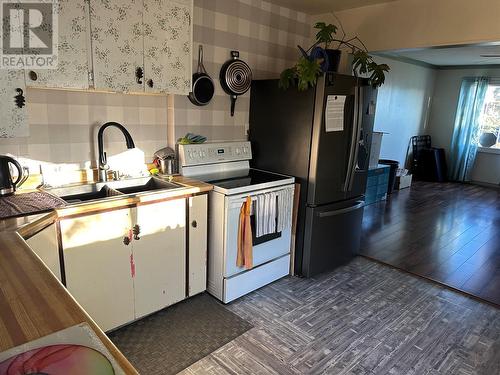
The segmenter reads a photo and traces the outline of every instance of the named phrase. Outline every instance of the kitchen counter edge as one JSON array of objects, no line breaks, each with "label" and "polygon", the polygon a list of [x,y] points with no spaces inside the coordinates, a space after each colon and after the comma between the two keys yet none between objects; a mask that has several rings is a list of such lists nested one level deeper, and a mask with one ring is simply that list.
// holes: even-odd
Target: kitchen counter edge
[{"label": "kitchen counter edge", "polygon": [[130,196],[119,199],[59,208],[47,213],[38,214],[17,218],[0,219],[0,352],[29,342],[61,330],[84,322],[88,323],[118,363],[127,374],[139,374],[128,360],[116,347],[41,260],[31,249],[25,240],[52,224],[59,218],[111,209],[138,204],[144,204],[207,193],[213,189],[213,185],[181,176],[175,176],[172,180],[186,188]]}]

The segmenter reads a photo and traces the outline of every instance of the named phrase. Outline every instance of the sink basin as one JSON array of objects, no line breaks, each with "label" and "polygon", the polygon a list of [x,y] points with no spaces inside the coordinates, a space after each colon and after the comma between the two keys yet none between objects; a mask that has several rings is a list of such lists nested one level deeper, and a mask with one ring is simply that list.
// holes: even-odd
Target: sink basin
[{"label": "sink basin", "polygon": [[146,177],[144,178],[138,178],[96,183],[75,185],[46,190],[50,193],[59,197],[69,203],[78,203],[104,199],[106,198],[129,194],[134,194],[160,190],[169,190],[183,187],[175,183],[165,181],[152,177]]},{"label": "sink basin", "polygon": [[161,180],[153,177],[142,179],[137,179],[137,181],[133,181],[135,184],[122,184],[125,182],[130,182],[125,180],[123,181],[113,181],[109,186],[124,194],[129,194],[145,192],[159,190],[166,190],[175,189],[181,187],[180,185],[174,183]]},{"label": "sink basin", "polygon": [[83,185],[63,188],[59,188],[50,190],[50,193],[56,195],[68,203],[77,203],[90,201],[97,200],[124,194],[109,187],[105,185],[91,184]]}]

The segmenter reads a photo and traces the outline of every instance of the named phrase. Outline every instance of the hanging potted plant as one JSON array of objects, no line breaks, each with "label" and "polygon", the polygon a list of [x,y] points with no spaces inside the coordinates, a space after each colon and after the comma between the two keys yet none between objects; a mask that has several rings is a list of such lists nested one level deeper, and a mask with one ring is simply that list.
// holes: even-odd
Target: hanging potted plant
[{"label": "hanging potted plant", "polygon": [[[301,53],[298,63],[292,67],[286,69],[281,73],[279,84],[281,88],[286,89],[296,86],[300,92],[314,86],[315,86],[318,76],[327,71],[337,71],[340,59],[341,53],[349,53],[353,56],[352,65],[352,71],[355,76],[362,75],[367,75],[370,84],[375,88],[379,87],[385,83],[385,75],[390,69],[387,64],[377,64],[369,53],[363,42],[356,36],[348,39],[341,25],[342,33],[342,37],[335,37],[338,29],[337,26],[323,22],[318,22],[313,26],[317,30],[315,43],[305,51],[300,45],[298,47]],[[333,45],[337,46],[333,50],[329,47]]]}]

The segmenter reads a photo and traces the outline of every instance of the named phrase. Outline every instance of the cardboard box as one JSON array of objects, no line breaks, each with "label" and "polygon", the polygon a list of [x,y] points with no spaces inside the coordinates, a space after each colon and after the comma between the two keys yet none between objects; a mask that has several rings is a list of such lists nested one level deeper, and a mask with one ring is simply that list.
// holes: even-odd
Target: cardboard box
[{"label": "cardboard box", "polygon": [[372,137],[371,149],[370,150],[369,168],[377,168],[379,159],[380,157],[380,153],[382,141],[383,132],[373,132]]},{"label": "cardboard box", "polygon": [[401,176],[396,176],[395,184],[394,188],[398,190],[399,190],[410,187],[411,186],[412,176],[410,173],[409,175]]}]

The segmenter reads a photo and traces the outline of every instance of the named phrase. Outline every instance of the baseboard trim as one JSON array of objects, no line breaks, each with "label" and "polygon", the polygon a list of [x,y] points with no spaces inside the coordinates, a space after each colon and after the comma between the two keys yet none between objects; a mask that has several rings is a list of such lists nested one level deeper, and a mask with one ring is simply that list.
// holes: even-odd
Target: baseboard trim
[{"label": "baseboard trim", "polygon": [[499,184],[495,184],[478,181],[472,181],[469,183],[485,187],[491,188],[500,189],[500,182]]}]

